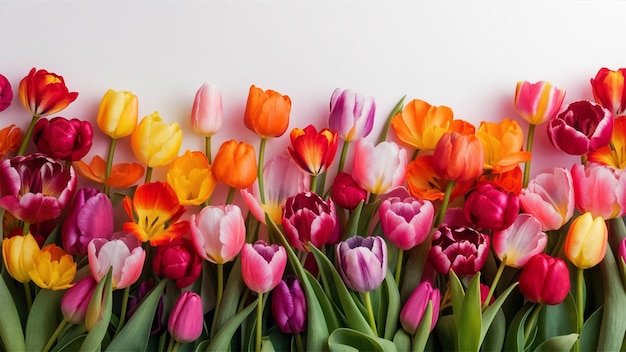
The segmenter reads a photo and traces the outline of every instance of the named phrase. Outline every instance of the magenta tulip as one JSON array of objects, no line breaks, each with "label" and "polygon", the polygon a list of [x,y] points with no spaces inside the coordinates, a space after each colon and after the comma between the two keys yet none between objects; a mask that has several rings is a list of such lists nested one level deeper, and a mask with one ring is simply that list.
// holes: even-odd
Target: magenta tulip
[{"label": "magenta tulip", "polygon": [[396,143],[392,142],[383,142],[376,145],[363,139],[360,139],[356,142],[354,154],[354,161],[352,175],[357,184],[372,194],[384,194],[390,191],[394,188],[400,186],[404,183],[406,176],[407,157],[405,149],[400,149]]},{"label": "magenta tulip", "polygon": [[28,223],[38,223],[53,219],[59,216],[62,210],[70,201],[75,191],[77,180],[73,167],[67,168],[61,163],[42,154],[36,153],[25,156],[18,156],[0,161],[0,206],[17,218]]},{"label": "magenta tulip", "polygon": [[522,211],[532,214],[541,222],[543,231],[554,230],[561,228],[573,215],[575,207],[575,197],[572,176],[569,170],[561,167],[557,167],[537,175],[529,183],[527,188],[523,189],[519,197]]},{"label": "magenta tulip", "polygon": [[211,136],[218,132],[221,128],[223,123],[223,118],[222,97],[219,88],[215,84],[207,82],[202,85],[196,93],[192,108],[191,117],[191,124],[194,131],[200,135]]},{"label": "magenta tulip", "polygon": [[239,207],[233,204],[229,204],[224,206],[208,206],[204,208],[197,214],[192,215],[190,219],[190,230],[191,238],[197,254],[204,259],[216,264],[223,264],[232,261],[239,253],[244,245],[246,232],[244,220]]},{"label": "magenta tulip", "polygon": [[433,267],[440,273],[446,275],[452,270],[458,275],[473,275],[481,269],[487,259],[489,251],[489,237],[474,229],[467,227],[451,227],[443,225],[439,227],[435,232],[433,236],[432,246],[428,255],[428,259]]},{"label": "magenta tulip", "polygon": [[306,329],[307,315],[307,305],[305,295],[297,278],[292,275],[288,275],[285,279],[281,280],[272,292],[271,310],[274,318],[278,326],[283,333],[290,334],[302,333]]},{"label": "magenta tulip", "polygon": [[88,153],[92,146],[93,132],[91,124],[87,121],[83,121],[76,119],[66,119],[62,117],[56,117],[50,120],[43,118],[39,119],[35,125],[33,131],[33,140],[40,152],[56,159],[76,161],[80,160]]},{"label": "magenta tulip", "polygon": [[156,247],[156,252],[155,252],[152,264],[153,269],[156,274],[170,279],[174,281],[177,288],[184,288],[190,285],[198,279],[202,269],[202,260],[200,256],[196,254],[193,244],[188,238],[177,238],[168,243]]},{"label": "magenta tulip", "polygon": [[518,196],[511,192],[506,192],[500,187],[488,182],[480,182],[469,195],[466,200],[464,207],[464,213],[466,220],[481,229],[488,230],[501,230],[506,228],[512,224],[519,212],[519,201]]},{"label": "magenta tulip", "polygon": [[527,263],[522,270],[519,279],[519,290],[528,300],[533,302],[551,305],[555,305],[560,303],[566,298],[570,288],[570,280],[567,265],[563,259],[552,257],[546,254],[539,254],[532,257]]},{"label": "magenta tulip", "polygon": [[261,240],[253,244],[246,243],[242,249],[241,255],[242,277],[246,285],[250,290],[260,294],[268,292],[278,285],[286,268],[287,256],[286,250],[281,246],[274,244],[268,244]]},{"label": "magenta tulip", "polygon": [[[400,321],[403,328],[408,334],[414,336],[423,318],[430,318],[430,331],[433,330],[437,322],[439,314],[440,300],[440,292],[437,288],[433,288],[429,282],[423,282],[418,285],[405,303],[400,314]],[[431,317],[423,317],[429,301],[432,306],[432,313]]]},{"label": "magenta tulip", "polygon": [[113,289],[119,289],[124,288],[136,282],[140,275],[142,270],[146,255],[145,251],[141,246],[141,242],[132,234],[124,232],[119,232],[114,234],[111,240],[100,238],[96,238],[91,241],[88,246],[88,254],[89,264],[93,277],[99,282],[108,272],[110,267],[112,270],[112,285]]},{"label": "magenta tulip", "polygon": [[339,207],[350,210],[354,210],[361,201],[365,201],[367,198],[367,190],[359,186],[353,178],[351,174],[343,171],[336,175],[336,176],[331,189],[331,197]]},{"label": "magenta tulip", "polygon": [[302,192],[287,199],[283,207],[282,224],[284,228],[286,236],[292,246],[302,251],[310,251],[308,242],[311,242],[317,249],[327,244],[334,244],[338,242],[340,235],[335,207],[332,200],[325,201],[317,194],[310,192]]},{"label": "magenta tulip", "polygon": [[173,339],[180,343],[187,343],[192,342],[199,338],[202,333],[204,321],[203,314],[202,300],[200,296],[194,292],[186,291],[180,295],[173,307],[168,320],[168,330]]},{"label": "magenta tulip", "polygon": [[76,283],[66,291],[61,301],[61,310],[64,317],[67,321],[73,324],[80,324],[84,322],[87,309],[92,296],[95,291],[97,285],[97,281],[92,276],[88,275]]},{"label": "magenta tulip", "polygon": [[524,267],[530,258],[537,254],[542,253],[547,243],[547,235],[543,232],[541,223],[531,214],[523,213],[518,215],[511,226],[503,230],[497,230],[492,233],[492,241],[494,250],[499,259],[504,262],[505,265],[517,268]]},{"label": "magenta tulip", "polygon": [[0,74],[0,112],[5,110],[11,105],[13,96],[13,91],[10,83],[4,75]]},{"label": "magenta tulip", "polygon": [[626,262],[626,238],[625,238],[621,240],[620,243],[618,250],[618,254],[620,259]]},{"label": "magenta tulip", "polygon": [[339,137],[347,142],[368,136],[373,128],[376,106],[373,97],[366,98],[362,95],[354,92],[348,89],[344,90],[338,88],[332,93],[330,104],[329,127],[332,130],[337,131]]},{"label": "magenta tulip", "polygon": [[387,246],[383,238],[378,236],[363,237],[356,235],[338,244],[336,248],[336,262],[341,276],[345,284],[351,289],[358,292],[368,292],[373,290],[380,286],[386,275],[388,258],[387,253]]},{"label": "magenta tulip", "polygon": [[392,197],[383,201],[379,208],[379,216],[383,233],[387,239],[397,247],[403,250],[408,250],[422,243],[427,237],[430,232],[434,218],[434,206],[430,201],[417,199],[412,197],[408,197],[403,200],[397,197]]},{"label": "magenta tulip", "polygon": [[622,216],[626,214],[626,174],[622,169],[617,170],[606,165],[595,163],[589,163],[586,167],[580,164],[574,165],[571,171],[576,202],[576,206],[580,213],[590,212],[595,217],[600,216],[606,220]]},{"label": "magenta tulip", "polygon": [[101,238],[110,239],[114,231],[113,207],[111,201],[106,195],[93,188],[82,188],[77,193],[72,203],[69,207],[62,229],[62,239],[63,247],[69,254],[82,256],[87,254],[87,247],[90,241],[95,238]]}]

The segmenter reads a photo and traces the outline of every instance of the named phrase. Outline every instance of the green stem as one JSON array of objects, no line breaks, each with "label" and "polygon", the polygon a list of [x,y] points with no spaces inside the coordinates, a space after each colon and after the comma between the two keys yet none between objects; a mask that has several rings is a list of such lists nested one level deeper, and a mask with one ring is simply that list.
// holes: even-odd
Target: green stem
[{"label": "green stem", "polygon": [[177,352],[180,345],[180,342],[176,341],[175,342],[173,346],[172,351],[173,352]]},{"label": "green stem", "polygon": [[451,194],[453,190],[455,185],[455,181],[451,180],[448,180],[447,183],[443,201],[434,227],[438,227],[443,221],[451,197]]},{"label": "green stem", "polygon": [[528,340],[533,327],[538,318],[540,312],[544,305],[542,304],[538,304],[537,306],[533,308],[533,311],[531,315],[529,320],[527,320],[525,329],[524,330],[524,347]]},{"label": "green stem", "polygon": [[224,265],[218,262],[216,267],[217,271],[217,279],[216,298],[216,302],[213,322],[211,331],[210,336],[213,337],[215,333],[216,329],[216,323],[223,294],[224,278]]},{"label": "green stem", "polygon": [[34,127],[36,123],[39,118],[38,116],[33,116],[30,123],[23,140],[18,151],[17,155],[23,155],[26,150],[27,144],[28,146],[28,141],[31,139]]},{"label": "green stem", "polygon": [[120,311],[119,323],[116,332],[116,334],[122,329],[125,323],[126,311],[127,311],[128,301],[130,290],[130,286],[127,286],[124,290],[123,294],[121,310]]},{"label": "green stem", "polygon": [[211,140],[211,136],[206,136],[205,139],[205,154],[208,160],[209,164],[212,164],[212,159]]},{"label": "green stem", "polygon": [[391,122],[392,118],[396,116],[403,108],[406,96],[405,94],[395,106],[387,118],[377,141],[377,144],[379,144],[387,139],[387,136],[388,132]]},{"label": "green stem", "polygon": [[398,248],[398,253],[396,266],[395,275],[395,280],[398,287],[400,287],[400,281],[403,264],[403,258],[404,250]]},{"label": "green stem", "polygon": [[29,313],[32,306],[32,304],[33,298],[32,300],[32,295],[30,287],[30,282],[27,282],[22,285],[24,285],[26,302],[27,304],[27,310]]},{"label": "green stem", "polygon": [[30,223],[26,222],[24,222],[23,226],[23,230],[22,232],[23,236],[26,236],[29,232],[30,227]]},{"label": "green stem", "polygon": [[262,137],[260,143],[258,162],[258,173],[257,178],[259,187],[259,191],[261,202],[261,204],[265,204],[264,184],[263,177],[264,157],[267,138]]},{"label": "green stem", "polygon": [[419,155],[420,149],[416,149],[413,154],[412,157],[411,161],[412,160],[415,160]]},{"label": "green stem", "polygon": [[303,342],[300,333],[295,333],[294,336],[295,338],[297,351],[305,351]]},{"label": "green stem", "polygon": [[[532,152],[533,141],[535,128],[537,126],[534,124],[530,124],[529,126],[526,147],[526,151],[531,152]],[[525,189],[528,185],[529,180],[530,176],[530,169],[531,161],[529,158],[529,160],[525,162],[524,174],[523,179],[523,186]]]},{"label": "green stem", "polygon": [[256,352],[260,352],[261,348],[262,336],[262,326],[263,304],[263,293],[258,293],[257,306],[257,316],[256,331],[255,350]]},{"label": "green stem", "polygon": [[67,325],[68,321],[64,318],[60,323],[45,345],[42,350],[42,352],[46,352],[50,350],[50,349],[57,339],[60,334],[63,330],[66,325]]},{"label": "green stem", "polygon": [[151,180],[153,168],[151,167],[147,167],[146,170],[146,174],[145,178],[144,183],[149,183]]},{"label": "green stem", "polygon": [[167,349],[168,352],[172,352],[173,351],[173,347],[175,342],[174,338],[170,336],[170,338]]},{"label": "green stem", "polygon": [[482,307],[482,311],[484,312],[487,308],[492,297],[494,293],[498,283],[506,266],[505,264],[506,262],[506,255],[505,255],[500,264],[497,271],[487,296]]},{"label": "green stem", "polygon": [[106,170],[105,171],[105,176],[104,193],[108,196],[109,196],[110,190],[110,186],[107,182],[110,176],[112,168],[114,156],[115,148],[116,148],[117,140],[116,138],[111,138],[111,141],[107,158]]},{"label": "green stem", "polygon": [[317,175],[312,175],[310,181],[310,186],[311,192],[316,193],[317,191],[317,181],[318,175],[316,174]]},{"label": "green stem", "polygon": [[372,305],[371,300],[370,293],[371,292],[367,291],[363,293],[368,316],[368,320],[371,328],[375,335],[378,336],[377,328]]},{"label": "green stem", "polygon": [[574,350],[576,352],[580,351],[580,334],[582,331],[584,320],[584,302],[583,298],[584,284],[584,269],[577,268],[577,275],[576,279],[577,291],[577,333],[579,334],[579,338],[575,341]]},{"label": "green stem", "polygon": [[342,148],[342,150],[340,158],[340,162],[339,164],[337,173],[341,173],[343,171],[345,163],[345,161],[349,147],[349,144],[350,142],[344,140]]},{"label": "green stem", "polygon": [[235,188],[234,187],[230,187],[229,192],[227,196],[226,205],[231,204],[233,200],[235,192]]}]

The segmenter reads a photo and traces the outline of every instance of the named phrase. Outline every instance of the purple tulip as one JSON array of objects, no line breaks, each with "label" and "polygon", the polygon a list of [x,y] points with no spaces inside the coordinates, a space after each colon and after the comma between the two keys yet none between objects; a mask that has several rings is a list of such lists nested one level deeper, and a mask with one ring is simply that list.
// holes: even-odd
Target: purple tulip
[{"label": "purple tulip", "polygon": [[5,110],[12,104],[13,93],[11,85],[7,78],[4,75],[0,74],[0,112]]},{"label": "purple tulip", "polygon": [[345,209],[354,210],[361,201],[365,201],[367,198],[367,190],[366,190],[359,186],[349,173],[342,171],[336,175],[334,182],[331,189],[331,196],[337,205]]},{"label": "purple tulip", "polygon": [[182,343],[189,343],[199,338],[202,333],[203,327],[203,312],[202,301],[199,295],[191,291],[187,291],[182,293],[174,305],[170,314],[168,321],[168,330],[175,341]]},{"label": "purple tulip", "polygon": [[93,133],[92,127],[89,122],[76,119],[66,119],[62,117],[56,117],[50,120],[46,118],[41,118],[36,124],[33,130],[33,140],[40,152],[57,159],[77,161],[83,158],[89,151],[92,145]]},{"label": "purple tulip", "polygon": [[18,156],[0,161],[0,206],[17,218],[28,223],[38,223],[53,219],[59,216],[62,210],[71,200],[75,190],[77,181],[73,167],[67,168],[61,163],[42,154],[36,153],[25,156]]},{"label": "purple tulip", "polygon": [[68,210],[67,216],[62,228],[62,241],[64,249],[69,253],[73,255],[86,255],[89,242],[95,238],[101,238],[110,239],[114,231],[113,206],[110,200],[104,193],[92,188],[82,188],[77,193],[73,201]]},{"label": "purple tulip", "polygon": [[439,316],[440,298],[440,292],[437,288],[433,288],[429,282],[422,282],[417,286],[404,305],[400,314],[400,321],[405,331],[411,335],[415,335],[429,302],[432,304],[432,313],[430,325],[430,332],[434,329]]},{"label": "purple tulip", "polygon": [[433,267],[441,274],[447,275],[451,269],[458,275],[472,275],[476,273],[481,269],[487,258],[489,250],[489,237],[471,228],[462,226],[455,227],[441,226],[435,232],[433,237],[432,246],[428,255],[428,259]]},{"label": "purple tulip", "polygon": [[[148,295],[155,286],[153,280],[149,279],[150,280],[144,281],[138,286],[138,291],[137,295],[129,298],[128,305],[129,309],[126,314],[126,320],[129,320],[138,308],[143,299]],[[150,334],[155,335],[159,334],[165,330],[165,326],[162,320],[164,312],[164,298],[165,294],[162,294],[159,299],[156,312],[154,317],[152,323]]]},{"label": "purple tulip", "polygon": [[283,207],[282,224],[284,228],[286,236],[292,246],[303,251],[309,251],[308,243],[311,242],[315,247],[319,248],[327,244],[333,244],[338,242],[340,236],[336,212],[334,204],[331,200],[325,201],[317,194],[310,192],[302,192],[287,199]]},{"label": "purple tulip", "polygon": [[550,121],[548,125],[548,136],[551,143],[558,149],[571,155],[583,155],[607,145],[611,140],[614,118],[610,111],[597,104],[584,100],[571,103],[566,110]]},{"label": "purple tulip", "polygon": [[381,284],[385,277],[387,272],[387,247],[383,238],[378,236],[362,237],[357,235],[339,243],[336,248],[337,266],[345,284],[351,289],[358,292],[366,292],[374,290]]},{"label": "purple tulip", "polygon": [[302,333],[306,327],[307,312],[306,299],[300,283],[295,276],[289,274],[285,279],[281,280],[272,292],[272,300],[271,307],[273,316],[276,321],[278,326],[282,332],[289,334]]},{"label": "purple tulip", "polygon": [[408,250],[418,245],[424,241],[428,235],[432,226],[434,215],[434,207],[430,201],[425,201],[410,197],[403,200],[397,197],[391,197],[382,202],[379,209],[379,215],[383,232],[388,240],[392,242],[397,247],[403,250]]},{"label": "purple tulip", "polygon": [[498,186],[488,182],[481,182],[476,186],[474,191],[470,193],[466,200],[464,207],[464,214],[467,221],[475,225],[479,228],[487,230],[503,230],[510,226],[515,220],[519,211],[519,200],[518,196],[511,192],[507,192]]},{"label": "purple tulip", "polygon": [[67,290],[61,301],[61,310],[64,317],[67,321],[73,324],[80,324],[84,322],[87,309],[94,292],[98,283],[93,277],[89,275],[80,280]]},{"label": "purple tulip", "polygon": [[330,104],[329,129],[337,131],[339,137],[345,141],[349,142],[369,135],[373,127],[376,106],[372,97],[365,98],[363,95],[356,93],[348,89],[342,90],[338,88],[332,93]]}]

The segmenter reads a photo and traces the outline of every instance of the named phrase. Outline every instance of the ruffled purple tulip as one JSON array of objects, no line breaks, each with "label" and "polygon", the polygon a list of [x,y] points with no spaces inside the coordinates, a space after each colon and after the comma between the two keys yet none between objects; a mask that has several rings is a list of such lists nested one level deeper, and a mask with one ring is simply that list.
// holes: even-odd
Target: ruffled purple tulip
[{"label": "ruffled purple tulip", "polygon": [[272,300],[271,307],[273,316],[277,324],[281,331],[287,334],[294,334],[303,332],[306,328],[307,314],[307,308],[305,296],[299,281],[295,276],[289,274],[285,279],[281,280],[272,292]]},{"label": "ruffled purple tulip", "polygon": [[372,130],[376,107],[373,97],[364,98],[366,97],[349,89],[342,90],[338,88],[332,93],[330,104],[329,129],[337,131],[339,137],[347,142],[368,136]]},{"label": "ruffled purple tulip", "polygon": [[68,210],[67,216],[63,224],[62,231],[62,241],[64,249],[70,254],[82,256],[87,254],[87,247],[90,241],[95,238],[101,238],[110,239],[114,231],[114,224],[113,207],[111,201],[104,193],[92,188],[82,188],[77,193],[73,201]]},{"label": "ruffled purple tulip", "polygon": [[611,140],[614,118],[612,113],[607,109],[597,104],[584,100],[571,103],[566,110],[562,112],[549,122],[548,127],[548,136],[551,143],[558,149],[571,155],[583,155],[607,145]]},{"label": "ruffled purple tulip", "polygon": [[481,182],[476,186],[474,191],[470,193],[466,200],[464,207],[464,214],[467,221],[484,230],[502,230],[510,226],[515,220],[519,211],[519,200],[518,196],[511,192],[506,192],[501,188],[489,182]]},{"label": "ruffled purple tulip", "polygon": [[199,338],[202,333],[204,320],[203,319],[203,313],[202,300],[199,295],[191,291],[187,291],[182,293],[174,305],[170,314],[168,321],[168,330],[174,340],[181,343],[189,343]]},{"label": "ruffled purple tulip", "polygon": [[388,268],[387,246],[383,238],[378,236],[363,237],[356,235],[338,244],[336,248],[336,259],[340,274],[345,284],[351,289],[358,292],[368,292],[373,290],[380,286],[386,275]]},{"label": "ruffled purple tulip", "polygon": [[25,156],[18,156],[0,161],[0,206],[17,218],[28,223],[38,223],[53,219],[59,216],[62,210],[70,201],[75,191],[77,180],[73,167],[66,167],[61,163],[42,154],[35,153]]},{"label": "ruffled purple tulip", "polygon": [[11,105],[13,96],[13,91],[10,83],[4,75],[0,74],[0,112],[5,110]]},{"label": "ruffled purple tulip", "polygon": [[327,244],[334,244],[339,241],[340,235],[335,207],[332,200],[325,201],[318,195],[312,192],[302,192],[287,199],[283,207],[282,224],[284,228],[286,236],[292,246],[303,251],[310,251],[308,243],[311,242],[315,247],[319,248]]},{"label": "ruffled purple tulip", "polygon": [[428,255],[428,259],[433,267],[440,273],[446,275],[452,270],[458,275],[473,275],[481,269],[487,258],[490,244],[489,237],[471,228],[462,226],[458,227],[440,226],[435,232],[433,237],[432,246]]},{"label": "ruffled purple tulip", "polygon": [[92,276],[86,276],[71,287],[67,291],[64,295],[61,301],[61,310],[64,317],[67,321],[73,324],[80,324],[84,322],[87,309],[94,292],[98,283]]},{"label": "ruffled purple tulip", "polygon": [[434,206],[430,201],[417,199],[412,197],[408,197],[403,200],[397,197],[391,197],[382,202],[379,209],[379,216],[384,236],[397,247],[403,250],[408,250],[418,245],[424,241],[428,235],[431,229],[434,217]]},{"label": "ruffled purple tulip", "polygon": [[336,177],[331,189],[331,197],[339,207],[350,210],[354,210],[360,202],[366,200],[368,192],[357,184],[350,173],[344,172],[339,172]]},{"label": "ruffled purple tulip", "polygon": [[91,124],[87,121],[83,121],[76,119],[66,119],[62,117],[56,117],[50,120],[46,118],[41,118],[35,125],[33,132],[33,140],[40,152],[57,159],[76,161],[80,160],[88,153],[92,146],[93,132]]},{"label": "ruffled purple tulip", "polygon": [[440,298],[440,292],[437,288],[433,288],[429,282],[422,282],[417,286],[404,305],[400,314],[400,321],[403,328],[407,333],[414,336],[422,320],[429,301],[432,306],[432,313],[430,325],[430,332],[434,329],[439,316]]}]

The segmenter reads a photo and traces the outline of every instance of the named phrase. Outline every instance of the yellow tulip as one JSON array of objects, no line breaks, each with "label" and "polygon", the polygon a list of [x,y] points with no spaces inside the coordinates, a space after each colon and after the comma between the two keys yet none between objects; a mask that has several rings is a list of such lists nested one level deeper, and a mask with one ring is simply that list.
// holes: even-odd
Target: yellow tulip
[{"label": "yellow tulip", "polygon": [[2,243],[2,255],[5,266],[10,275],[16,280],[22,283],[28,283],[31,279],[29,272],[33,267],[33,259],[40,251],[39,245],[33,236],[29,233],[24,236],[19,235],[4,239]]},{"label": "yellow tulip", "polygon": [[167,180],[177,194],[179,201],[181,205],[198,205],[207,200],[211,195],[215,188],[215,181],[211,173],[211,167],[205,154],[197,151],[191,151],[187,150],[183,155],[175,159],[167,171]]},{"label": "yellow tulip", "polygon": [[157,111],[152,114],[144,117],[131,135],[131,147],[136,157],[150,168],[164,166],[172,162],[177,156],[182,143],[182,131],[178,123],[174,122],[170,124],[163,122]]},{"label": "yellow tulip", "polygon": [[105,94],[100,104],[97,117],[97,124],[102,132],[115,139],[128,136],[133,132],[137,124],[138,116],[138,101],[136,95],[128,91],[116,91],[109,89]]},{"label": "yellow tulip", "polygon": [[586,212],[575,219],[570,226],[564,245],[565,254],[569,261],[577,267],[581,269],[591,268],[601,262],[605,257],[608,235],[608,230],[605,221],[602,217],[593,218],[590,212]]},{"label": "yellow tulip", "polygon": [[63,290],[71,287],[77,270],[77,266],[72,256],[56,245],[50,244],[41,249],[38,253],[33,256],[33,266],[29,273],[32,280],[35,284],[41,288],[55,290]]}]

